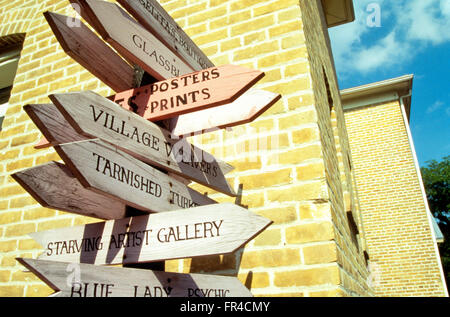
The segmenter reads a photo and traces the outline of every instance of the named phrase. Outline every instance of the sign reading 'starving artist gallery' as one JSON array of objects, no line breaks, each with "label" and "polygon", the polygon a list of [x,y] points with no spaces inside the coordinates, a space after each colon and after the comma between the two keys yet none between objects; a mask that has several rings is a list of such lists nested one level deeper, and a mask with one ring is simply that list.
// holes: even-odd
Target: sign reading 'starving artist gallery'
[{"label": "sign reading 'starving artist gallery'", "polygon": [[238,249],[270,225],[272,221],[248,211],[244,208],[233,204],[216,204],[187,209],[107,221],[80,226],[30,233],[30,236],[38,242],[44,248],[44,252],[40,255],[40,259],[58,261],[64,261],[77,263],[104,264],[134,263],[231,253]]}]

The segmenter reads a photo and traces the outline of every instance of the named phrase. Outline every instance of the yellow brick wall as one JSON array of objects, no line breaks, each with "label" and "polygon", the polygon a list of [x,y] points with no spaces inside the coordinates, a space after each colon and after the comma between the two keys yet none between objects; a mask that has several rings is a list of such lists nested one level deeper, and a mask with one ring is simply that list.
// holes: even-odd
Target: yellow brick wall
[{"label": "yellow brick wall", "polygon": [[445,296],[438,264],[434,242],[419,184],[399,102],[395,101],[348,110],[345,113],[358,186],[360,203],[363,213],[367,244],[373,274],[372,283],[377,296]]},{"label": "yellow brick wall", "polygon": [[[353,242],[346,215],[345,197],[355,197],[348,160],[348,144],[333,64],[330,58],[324,21],[320,20],[320,1],[276,0],[265,1],[247,0],[226,1],[222,0],[173,0],[160,3],[216,65],[231,63],[265,71],[266,75],[255,87],[282,94],[282,99],[252,123],[191,138],[194,143],[234,166],[235,170],[227,176],[234,189],[243,184],[242,204],[248,205],[249,209],[274,221],[272,225],[243,248],[230,255],[205,257],[166,262],[166,270],[182,272],[209,272],[237,276],[257,296],[347,296],[372,294],[366,282],[368,275],[360,242]],[[15,1],[17,10],[33,8],[30,20],[22,31],[27,33],[3,130],[0,135],[0,151],[2,158],[0,173],[0,296],[46,296],[51,290],[30,273],[24,273],[14,258],[19,256],[36,258],[40,248],[26,233],[92,222],[97,220],[40,207],[9,175],[19,170],[59,159],[52,149],[36,150],[32,147],[42,136],[22,109],[24,104],[49,102],[47,95],[55,92],[93,90],[106,97],[114,92],[64,54],[41,14],[46,10],[73,15],[66,0],[49,0],[35,2]],[[220,202],[235,202],[231,198],[197,185],[192,186]],[[334,112],[330,113],[322,68],[326,71],[335,106]],[[10,34],[6,28],[0,35]],[[2,17],[10,10],[1,10]]]}]

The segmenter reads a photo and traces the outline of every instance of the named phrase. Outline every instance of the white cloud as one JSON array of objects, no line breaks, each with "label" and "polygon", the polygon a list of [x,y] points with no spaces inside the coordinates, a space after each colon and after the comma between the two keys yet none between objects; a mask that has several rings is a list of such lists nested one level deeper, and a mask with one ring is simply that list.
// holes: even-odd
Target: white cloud
[{"label": "white cloud", "polygon": [[445,104],[441,101],[439,100],[437,101],[431,105],[426,109],[426,113],[429,114],[433,113],[440,109]]},{"label": "white cloud", "polygon": [[[367,74],[381,67],[399,67],[411,60],[419,53],[430,45],[438,45],[450,41],[450,0],[399,0],[393,1],[377,0],[354,1],[356,18],[354,22],[330,29],[332,47],[337,69],[341,76],[347,76],[354,73]],[[370,26],[367,22],[375,11],[369,9],[375,2],[381,10],[381,24],[379,28]]]}]

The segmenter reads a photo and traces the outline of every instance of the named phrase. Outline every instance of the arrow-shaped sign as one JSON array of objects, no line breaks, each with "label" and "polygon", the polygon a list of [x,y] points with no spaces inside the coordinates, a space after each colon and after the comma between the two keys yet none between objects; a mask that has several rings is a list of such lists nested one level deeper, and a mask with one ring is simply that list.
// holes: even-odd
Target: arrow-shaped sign
[{"label": "arrow-shaped sign", "polygon": [[81,135],[74,129],[71,126],[60,112],[54,104],[33,104],[31,105],[25,105],[23,108],[24,110],[43,134],[49,144],[54,146],[59,144],[87,140],[92,138]]},{"label": "arrow-shaped sign", "polygon": [[160,40],[169,48],[183,59],[187,63],[196,70],[206,69],[214,66],[208,58],[198,47],[156,0],[137,1],[133,0],[118,0],[119,3],[142,25]]},{"label": "arrow-shaped sign", "polygon": [[139,263],[209,255],[225,254],[233,252],[245,244],[271,224],[271,221],[234,204],[227,203],[202,206],[188,209],[152,214],[78,226],[33,233],[29,235],[44,247],[44,251],[39,258],[56,261],[97,264]]},{"label": "arrow-shaped sign", "polygon": [[100,140],[90,140],[54,146],[57,152],[83,186],[121,201],[126,204],[139,209],[156,212],[163,212],[176,209],[216,203],[215,201],[201,194],[155,168],[140,161],[120,150]]},{"label": "arrow-shaped sign", "polygon": [[200,274],[186,274],[116,267],[98,266],[90,264],[79,264],[21,258],[16,258],[19,262],[57,292],[51,296],[66,297],[252,297],[251,292],[235,277]]},{"label": "arrow-shaped sign", "polygon": [[[131,66],[126,62],[96,35],[79,20],[55,13],[45,12],[44,15],[54,34],[60,44],[66,53],[94,75],[113,89],[118,92],[128,89],[133,86],[133,80],[134,72]],[[73,26],[68,25],[68,21],[72,22]]]},{"label": "arrow-shaped sign", "polygon": [[154,77],[159,80],[174,77],[193,72],[194,69],[189,66],[155,37],[126,13],[124,10],[114,3],[95,0],[80,0],[79,2],[83,5],[84,13],[88,15],[90,20],[94,25],[92,25],[103,38],[103,39],[109,43],[125,58],[133,64],[137,64]]},{"label": "arrow-shaped sign", "polygon": [[258,89],[250,89],[232,103],[218,107],[206,109],[196,112],[184,114],[170,120],[168,129],[173,134],[178,136],[209,132],[224,128],[231,127],[251,122],[258,117],[280,99],[282,95]]},{"label": "arrow-shaped sign", "polygon": [[112,99],[123,106],[127,106],[146,119],[152,121],[156,121],[174,117],[178,115],[229,103],[235,100],[264,76],[263,72],[235,65],[223,65],[225,66],[215,67],[136,88],[116,94]]},{"label": "arrow-shaped sign", "polygon": [[84,188],[65,165],[57,162],[49,162],[49,163],[24,170],[11,175],[30,195],[44,207],[70,212],[86,216],[98,218],[107,220],[124,218],[126,214],[126,205],[118,201],[110,199],[105,196]]},{"label": "arrow-shaped sign", "polygon": [[224,175],[234,168],[230,165],[216,159],[210,154],[190,144],[184,139],[172,136],[169,132],[133,113],[118,106],[113,102],[93,92],[88,91],[76,93],[56,94],[49,96],[69,123],[77,132],[90,138],[97,137],[117,146],[129,154],[145,162],[162,168],[231,196],[237,195],[228,183]]}]

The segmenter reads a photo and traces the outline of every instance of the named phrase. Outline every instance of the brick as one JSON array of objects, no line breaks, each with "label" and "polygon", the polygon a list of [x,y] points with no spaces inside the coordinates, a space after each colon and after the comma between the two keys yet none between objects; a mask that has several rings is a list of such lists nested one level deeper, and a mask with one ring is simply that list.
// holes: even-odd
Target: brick
[{"label": "brick", "polygon": [[254,245],[257,246],[275,246],[280,244],[281,242],[281,233],[280,229],[274,229],[270,230],[266,229],[261,233],[254,239]]},{"label": "brick", "polygon": [[301,30],[302,28],[302,24],[301,26],[300,20],[297,20],[293,21],[281,24],[277,24],[277,25],[269,29],[269,37],[272,38],[285,34]]},{"label": "brick", "polygon": [[21,220],[21,216],[22,212],[20,211],[16,212],[4,212],[0,213],[0,224],[8,224],[18,222]]},{"label": "brick", "polygon": [[306,90],[310,88],[310,82],[309,78],[305,77],[307,78],[302,78],[291,80],[287,86],[286,83],[280,83],[270,86],[264,87],[265,90],[272,91],[272,92],[281,94],[283,96],[287,95],[301,91]]},{"label": "brick", "polygon": [[250,271],[249,273],[241,273],[238,275],[238,279],[249,289],[262,288],[270,286],[270,278],[268,273],[266,272],[254,272]]},{"label": "brick", "polygon": [[287,205],[289,206],[282,207],[272,208],[261,210],[256,211],[257,214],[269,219],[273,221],[273,224],[283,224],[292,222],[296,220],[297,220],[297,214],[295,206],[291,205]]},{"label": "brick", "polygon": [[272,67],[278,66],[279,67],[288,62],[293,61],[297,59],[307,59],[307,52],[306,47],[300,47],[294,49],[282,51],[275,54],[269,55],[258,59],[257,64],[258,69],[262,69]]},{"label": "brick", "polygon": [[11,276],[11,272],[8,270],[0,270],[0,282],[3,283],[9,282]]},{"label": "brick", "polygon": [[314,96],[311,94],[304,94],[306,95],[296,96],[288,98],[288,109],[290,110],[294,110],[305,106],[309,106],[314,104]]},{"label": "brick", "polygon": [[175,19],[181,18],[183,17],[190,16],[195,13],[200,11],[204,11],[207,5],[206,3],[199,3],[188,7],[185,6],[178,10],[173,11],[171,12],[171,16]]},{"label": "brick", "polygon": [[286,242],[292,244],[312,242],[325,241],[331,240],[335,237],[333,226],[330,222],[327,222],[323,222],[315,223],[307,223],[299,225],[286,228]]},{"label": "brick", "polygon": [[21,136],[14,137],[11,141],[11,147],[13,147],[27,144],[34,143],[38,141],[39,133],[31,133],[33,134],[29,134]]},{"label": "brick", "polygon": [[283,164],[281,165],[290,164],[298,164],[307,162],[308,160],[322,158],[322,151],[320,145],[309,145],[303,147],[290,150],[282,152],[269,156],[268,163],[269,165],[276,164]]},{"label": "brick", "polygon": [[244,45],[247,45],[264,41],[265,39],[266,41],[266,33],[263,31],[257,31],[255,32],[244,36]]},{"label": "brick", "polygon": [[20,223],[22,224],[11,225],[7,227],[5,233],[5,237],[22,236],[23,236],[36,231],[36,227],[34,223]]},{"label": "brick", "polygon": [[206,23],[207,21],[216,17],[226,16],[228,12],[227,11],[227,6],[218,6],[220,7],[215,7],[209,10],[203,10],[200,12],[196,14],[192,14],[188,17],[187,21],[189,25],[193,25],[199,23]]},{"label": "brick", "polygon": [[253,6],[253,5],[261,3],[261,1],[257,0],[238,0],[240,1],[236,1],[231,4],[231,12],[237,11],[238,10],[247,8]]},{"label": "brick", "polygon": [[278,22],[280,23],[292,20],[300,21],[300,25],[302,28],[301,17],[301,13],[300,8],[297,1],[297,5],[290,8],[279,13],[278,14]]},{"label": "brick", "polygon": [[224,52],[241,46],[241,39],[239,38],[231,38],[233,39],[228,39],[220,43],[220,48],[221,52]]},{"label": "brick", "polygon": [[255,31],[273,25],[275,22],[275,18],[272,14],[268,16],[263,16],[259,18],[252,19],[247,21],[231,27],[230,34],[232,37]]},{"label": "brick", "polygon": [[4,241],[0,241],[0,252],[5,253],[3,252],[8,252],[13,251],[16,249],[17,241],[15,240],[2,240]]},{"label": "brick", "polygon": [[337,253],[336,244],[333,242],[323,244],[317,244],[309,246],[303,247],[302,251],[305,264],[315,264],[328,263],[337,261]]},{"label": "brick", "polygon": [[243,205],[247,205],[250,208],[254,208],[263,206],[265,201],[264,198],[264,192],[260,192],[249,194],[244,192],[243,196],[242,197],[242,203]]},{"label": "brick", "polygon": [[339,270],[337,266],[331,266],[329,267],[313,268],[309,269],[289,271],[279,272],[275,273],[274,281],[274,285],[280,287],[305,286],[312,286],[329,284],[336,285],[340,284],[340,279]]},{"label": "brick", "polygon": [[265,268],[273,267],[286,266],[290,266],[300,264],[300,253],[298,249],[283,248],[283,249],[264,250],[258,251],[248,251],[243,253],[241,261],[241,267],[244,268],[267,267]]},{"label": "brick", "polygon": [[[265,4],[261,6],[253,8],[253,10],[254,16],[258,16],[271,13],[276,12],[293,5],[298,5],[298,2],[295,0],[277,0],[277,1],[269,3],[270,4]],[[299,18],[300,16],[300,11],[298,10]]]},{"label": "brick", "polygon": [[254,56],[256,56],[272,52],[277,52],[279,49],[279,45],[277,41],[273,41],[269,42],[265,42],[261,44],[254,45],[235,51],[234,54],[233,61],[238,61],[246,59],[251,59],[256,57]]},{"label": "brick", "polygon": [[310,291],[309,294],[310,297],[347,297],[346,292],[339,288],[335,288],[335,289],[324,290],[316,291]]},{"label": "brick", "polygon": [[22,297],[24,294],[24,290],[25,286],[23,285],[0,285],[0,297]]},{"label": "brick", "polygon": [[38,223],[38,227],[37,231],[43,231],[58,228],[68,227],[71,226],[72,223],[72,219],[58,219],[56,220],[50,220]]},{"label": "brick", "polygon": [[36,220],[41,218],[52,217],[56,215],[56,210],[45,208],[40,206],[35,208],[25,210],[23,213],[23,219],[26,220]]},{"label": "brick", "polygon": [[27,297],[47,297],[55,292],[49,286],[41,284],[30,284],[32,285],[28,285],[27,288],[25,295]]},{"label": "brick", "polygon": [[26,239],[24,240],[19,240],[19,245],[18,249],[23,251],[24,250],[30,250],[41,249],[41,246],[35,240],[31,239]]},{"label": "brick", "polygon": [[18,197],[10,200],[10,207],[11,209],[16,208],[22,208],[28,206],[30,206],[36,204],[36,201],[30,196],[25,196],[21,197]]},{"label": "brick", "polygon": [[247,157],[233,161],[227,161],[227,164],[228,163],[234,167],[235,167],[236,172],[237,171],[258,170],[261,169],[262,165],[260,157],[256,157],[250,157],[252,158]]},{"label": "brick", "polygon": [[285,169],[281,170],[245,176],[239,177],[239,183],[244,184],[244,190],[249,189],[255,189],[268,187],[286,184],[290,183],[292,181],[291,174],[291,169]]},{"label": "brick", "polygon": [[7,197],[19,195],[23,195],[25,192],[25,191],[20,185],[14,184],[10,186],[4,186],[1,188],[0,189],[0,197]]},{"label": "brick", "polygon": [[14,282],[25,282],[29,283],[35,281],[33,282],[39,281],[39,278],[31,272],[17,271],[16,271],[12,273],[11,277],[11,281]]},{"label": "brick", "polygon": [[296,33],[296,34],[286,37],[281,40],[281,49],[288,49],[301,46],[305,44],[305,38],[303,34],[301,33]]},{"label": "brick", "polygon": [[34,158],[27,158],[25,159],[17,160],[7,164],[6,166],[6,170],[9,172],[10,172],[27,168],[31,167],[33,164]]},{"label": "brick", "polygon": [[221,255],[216,255],[200,257],[192,258],[190,261],[190,272],[194,273],[197,272],[210,272],[222,270],[232,270],[236,269],[237,262],[236,259],[236,254],[232,253],[233,254]]},{"label": "brick", "polygon": [[325,168],[323,163],[313,163],[306,165],[297,167],[296,171],[297,175],[297,179],[301,181],[318,179],[326,177],[325,176]]},{"label": "brick", "polygon": [[320,137],[318,127],[313,127],[315,128],[306,128],[298,130],[293,131],[292,134],[292,139],[294,144],[303,144],[318,141],[320,141]]},{"label": "brick", "polygon": [[277,189],[269,189],[268,191],[267,198],[269,202],[282,202],[297,201],[308,200],[323,199],[327,198],[322,188],[324,183],[317,181],[305,184],[293,185],[289,187]]},{"label": "brick", "polygon": [[228,33],[226,29],[221,29],[211,32],[209,32],[205,35],[196,36],[192,36],[192,40],[199,46],[212,43],[213,42],[220,41],[228,38]]}]

